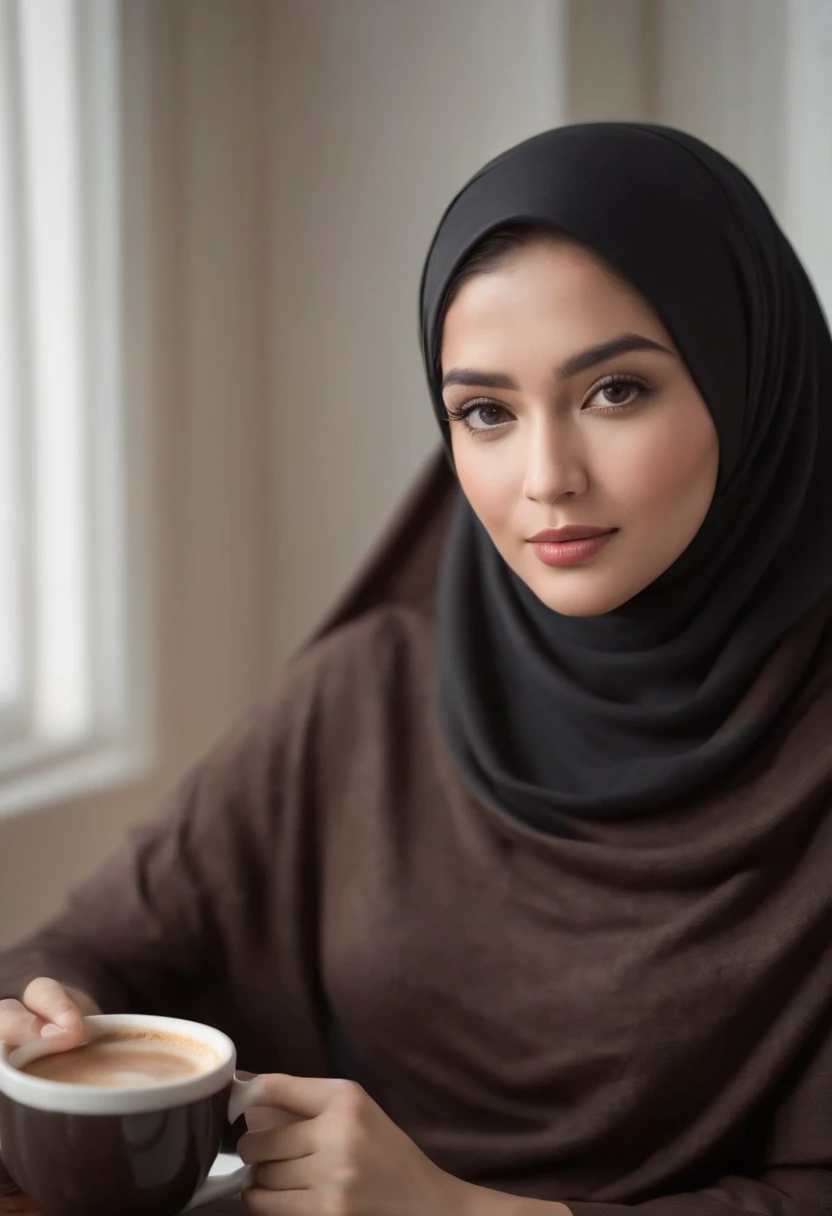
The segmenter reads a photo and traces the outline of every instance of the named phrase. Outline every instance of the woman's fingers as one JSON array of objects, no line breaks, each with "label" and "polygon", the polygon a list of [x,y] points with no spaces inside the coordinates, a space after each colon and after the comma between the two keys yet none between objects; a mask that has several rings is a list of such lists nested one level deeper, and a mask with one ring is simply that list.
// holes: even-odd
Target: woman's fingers
[{"label": "woman's fingers", "polygon": [[315,1120],[308,1121],[296,1121],[280,1128],[272,1128],[250,1131],[241,1137],[237,1146],[237,1151],[245,1164],[260,1164],[266,1162],[276,1162],[280,1163],[307,1158],[315,1151],[317,1129]]},{"label": "woman's fingers", "polygon": [[286,1161],[270,1161],[257,1166],[254,1181],[254,1186],[277,1192],[312,1190],[314,1179],[310,1156]]},{"label": "woman's fingers", "polygon": [[23,1004],[46,1021],[52,1023],[69,1032],[78,1031],[82,1025],[82,1016],[77,1004],[62,985],[54,980],[42,977],[34,980],[27,987],[23,995]]},{"label": "woman's fingers", "polygon": [[274,1107],[252,1107],[246,1112],[245,1117],[248,1131],[252,1132],[285,1127],[297,1122],[297,1117]]},{"label": "woman's fingers", "polygon": [[5,999],[0,1002],[0,1041],[5,1043],[12,1047],[19,1047],[40,1037],[44,1022],[17,1000]]},{"label": "woman's fingers", "polygon": [[60,983],[41,976],[30,983],[23,994],[23,1004],[39,1021],[39,1034],[49,1045],[50,1051],[63,1051],[79,1045],[84,1041],[84,1025],[81,1011],[73,998]]},{"label": "woman's fingers", "polygon": [[334,1100],[349,1102],[362,1093],[360,1087],[349,1081],[326,1078],[310,1078],[274,1073],[261,1075],[260,1082],[263,1098],[262,1105],[271,1105],[305,1119],[315,1118]]},{"label": "woman's fingers", "polygon": [[[294,1121],[294,1117],[274,1107],[251,1107],[244,1113],[248,1131],[258,1131],[270,1128],[285,1126]],[[249,1081],[254,1080],[257,1074],[245,1070],[237,1069],[235,1073],[236,1078],[243,1081]]]}]

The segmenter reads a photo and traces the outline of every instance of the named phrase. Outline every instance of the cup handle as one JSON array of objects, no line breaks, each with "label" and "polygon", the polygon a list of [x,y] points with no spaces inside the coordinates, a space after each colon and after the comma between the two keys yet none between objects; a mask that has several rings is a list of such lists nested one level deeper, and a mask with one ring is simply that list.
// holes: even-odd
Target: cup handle
[{"label": "cup handle", "polygon": [[[206,1203],[235,1196],[252,1183],[254,1172],[254,1166],[242,1165],[238,1168],[226,1174],[208,1178],[199,1189],[183,1212],[187,1212]],[[233,1080],[228,1109],[228,1121],[233,1124],[242,1114],[261,1100],[262,1095],[259,1076],[245,1082],[236,1076]]]}]

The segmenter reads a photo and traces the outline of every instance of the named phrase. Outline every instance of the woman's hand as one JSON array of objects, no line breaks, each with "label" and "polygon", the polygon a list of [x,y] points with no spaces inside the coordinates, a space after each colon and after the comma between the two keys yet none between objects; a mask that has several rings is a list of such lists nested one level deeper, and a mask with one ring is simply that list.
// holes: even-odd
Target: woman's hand
[{"label": "woman's hand", "polygon": [[279,1074],[261,1076],[265,1105],[282,1113],[281,1126],[264,1127],[263,1107],[250,1111],[249,1130],[240,1140],[237,1148],[244,1162],[257,1165],[254,1187],[243,1193],[247,1209],[254,1216],[424,1216],[460,1216],[463,1192],[470,1188],[438,1168],[400,1131],[361,1087],[349,1081],[300,1078]]},{"label": "woman's hand", "polygon": [[52,1053],[79,1046],[84,1040],[83,1016],[100,1012],[94,1001],[87,995],[64,987],[56,981],[48,978],[37,978],[27,986],[21,1001],[10,999],[0,1001],[0,1041],[16,1048],[37,1039],[43,1039]]}]

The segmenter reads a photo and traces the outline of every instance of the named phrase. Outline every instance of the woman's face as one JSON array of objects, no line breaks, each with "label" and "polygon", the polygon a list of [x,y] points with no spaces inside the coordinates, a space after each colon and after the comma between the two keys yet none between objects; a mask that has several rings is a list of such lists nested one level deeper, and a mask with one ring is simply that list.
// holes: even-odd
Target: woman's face
[{"label": "woman's face", "polygon": [[453,455],[462,490],[505,561],[547,607],[567,616],[594,616],[616,609],[651,583],[679,557],[699,530],[713,497],[718,473],[718,437],[708,410],[664,326],[648,304],[586,251],[567,242],[543,240],[531,244],[491,271],[467,279],[447,313],[442,346],[443,397],[451,423]]}]

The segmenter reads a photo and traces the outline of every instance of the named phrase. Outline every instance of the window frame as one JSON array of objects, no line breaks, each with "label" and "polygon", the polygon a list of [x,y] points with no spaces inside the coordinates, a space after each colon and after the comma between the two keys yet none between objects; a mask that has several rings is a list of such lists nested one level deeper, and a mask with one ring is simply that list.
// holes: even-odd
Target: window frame
[{"label": "window frame", "polygon": [[[141,492],[148,452],[131,412],[124,374],[124,170],[121,62],[122,6],[119,0],[8,0],[3,18],[7,149],[16,188],[7,220],[14,226],[13,253],[17,308],[8,309],[7,345],[17,354],[17,437],[20,462],[18,537],[23,688],[17,704],[0,706],[0,818],[142,776],[155,762],[151,725],[150,638],[146,501]],[[76,263],[75,307],[63,315],[75,325],[74,348],[63,353],[77,370],[75,415],[57,415],[72,398],[72,389],[53,384],[51,425],[37,390],[38,360],[44,368],[60,336],[53,317],[49,348],[38,325],[38,222],[60,213],[52,198],[39,195],[40,217],[31,197],[48,181],[52,190],[74,190],[60,200],[76,223],[61,235],[77,247],[58,252]],[[61,518],[50,535],[43,522],[50,509],[44,467],[55,477],[65,453],[52,438],[59,431],[78,444],[74,532],[63,537],[77,546],[74,561],[58,551]],[[39,81],[33,73],[55,55],[68,113],[57,113],[55,96],[48,97],[38,121],[64,122],[62,144],[49,146],[50,130],[36,132]],[[73,631],[61,635],[63,603],[49,588],[50,562],[58,568],[62,560],[79,585]],[[77,678],[75,705],[60,696]]]}]

